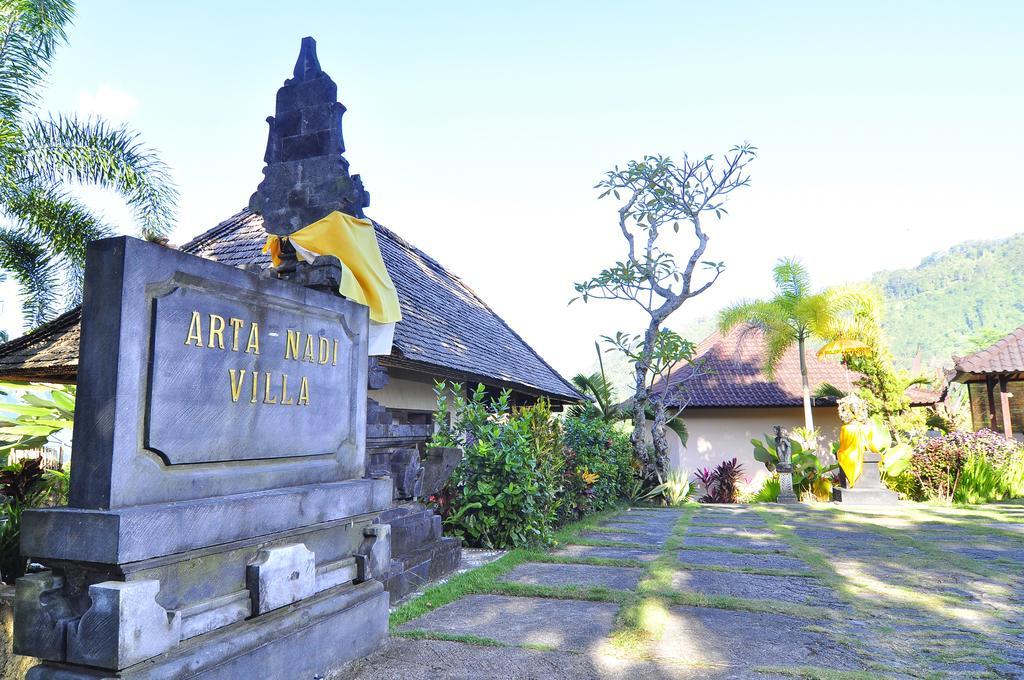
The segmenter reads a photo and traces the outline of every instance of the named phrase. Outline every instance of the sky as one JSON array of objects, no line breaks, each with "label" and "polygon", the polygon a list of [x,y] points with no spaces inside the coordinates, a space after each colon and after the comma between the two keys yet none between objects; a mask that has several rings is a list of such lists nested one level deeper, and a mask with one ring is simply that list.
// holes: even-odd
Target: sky
[{"label": "sky", "polygon": [[[738,299],[771,294],[770,268],[780,256],[800,257],[819,286],[863,279],[878,270],[914,266],[925,256],[968,239],[994,239],[1024,230],[1019,211],[1023,141],[1024,4],[1015,2],[559,2],[306,2],[89,0],[81,3],[44,94],[43,110],[101,115],[136,128],[170,165],[182,196],[172,240],[182,243],[244,207],[261,178],[262,158],[276,90],[290,75],[302,36],[316,37],[321,66],[338,82],[348,159],[372,195],[367,213],[431,255],[463,279],[546,359],[565,375],[592,370],[597,336],[641,329],[643,320],[626,302],[573,303],[573,282],[586,279],[625,254],[613,199],[598,200],[593,186],[607,169],[648,154],[716,156],[749,139],[759,150],[750,187],[733,194],[728,217],[709,225],[708,259],[726,262],[727,270],[711,290],[685,304],[669,324],[682,328]],[[86,200],[129,232],[132,218],[113,196],[85,192]],[[16,332],[18,312],[10,283],[4,285],[3,325]],[[687,257],[693,243],[681,235],[672,249]]]}]

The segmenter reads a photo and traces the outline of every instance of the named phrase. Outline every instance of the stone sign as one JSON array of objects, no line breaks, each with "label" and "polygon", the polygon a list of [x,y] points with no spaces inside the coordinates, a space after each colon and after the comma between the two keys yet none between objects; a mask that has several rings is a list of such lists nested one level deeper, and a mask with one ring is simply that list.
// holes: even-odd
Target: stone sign
[{"label": "stone sign", "polygon": [[365,469],[365,429],[367,308],[339,297],[268,278],[134,239],[118,238],[96,242],[92,247],[83,314],[71,503],[79,507],[110,508],[255,491],[362,476]]},{"label": "stone sign", "polygon": [[[167,283],[167,290],[152,295],[148,363],[151,368],[145,398],[146,424],[144,448],[163,457],[168,464],[293,457],[307,455],[331,455],[349,444],[354,450],[355,423],[338,414],[347,414],[352,395],[348,389],[359,369],[358,336],[341,316],[287,300],[269,306],[265,298],[205,281],[176,277]],[[295,431],[296,416],[302,417],[303,431]],[[181,428],[181,415],[186,414],[191,427]]]},{"label": "stone sign", "polygon": [[48,568],[17,581],[14,651],[46,661],[29,672],[31,680],[70,680],[92,678],[168,678],[315,677],[374,650],[386,636],[388,596],[382,582],[391,575],[391,530],[379,517],[392,501],[392,479],[366,474],[367,308],[341,298],[122,236],[90,243],[87,258],[69,506],[28,511],[23,515],[22,553]]}]

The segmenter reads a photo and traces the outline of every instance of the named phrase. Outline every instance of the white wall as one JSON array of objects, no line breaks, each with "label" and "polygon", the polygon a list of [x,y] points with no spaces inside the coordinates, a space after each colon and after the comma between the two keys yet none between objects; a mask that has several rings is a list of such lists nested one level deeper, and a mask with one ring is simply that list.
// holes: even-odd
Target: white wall
[{"label": "white wall", "polygon": [[[747,480],[747,488],[757,490],[769,474],[764,465],[753,458],[753,448],[749,440],[764,437],[765,433],[773,436],[775,424],[788,429],[804,425],[802,408],[692,409],[684,410],[682,416],[689,433],[688,445],[683,447],[677,435],[673,431],[668,432],[671,450],[669,463],[673,469],[682,469],[692,475],[695,470],[706,467],[713,468],[721,462],[735,457],[741,462]],[[825,451],[837,439],[841,424],[836,407],[819,407],[813,409],[814,424],[823,434]]]},{"label": "white wall", "polygon": [[423,411],[436,411],[437,401],[434,391],[434,382],[425,376],[423,380],[419,381],[392,377],[384,388],[379,390],[370,390],[367,395],[385,407],[390,408]]}]

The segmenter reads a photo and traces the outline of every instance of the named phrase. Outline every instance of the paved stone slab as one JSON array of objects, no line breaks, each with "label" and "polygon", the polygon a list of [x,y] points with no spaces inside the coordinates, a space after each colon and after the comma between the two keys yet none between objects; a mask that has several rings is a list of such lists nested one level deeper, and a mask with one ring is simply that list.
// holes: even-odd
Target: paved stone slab
[{"label": "paved stone slab", "polygon": [[758,554],[752,553],[738,553],[710,550],[683,550],[678,553],[678,560],[684,564],[699,566],[714,566],[736,568],[776,569],[797,572],[805,572],[811,568],[803,561],[795,557],[773,553]]},{"label": "paved stone slab", "polygon": [[700,536],[686,535],[683,539],[683,545],[697,547],[722,548],[743,550],[780,551],[789,551],[789,545],[780,541],[719,536]]},{"label": "paved stone slab", "polygon": [[643,571],[637,568],[545,563],[525,563],[514,568],[499,579],[504,582],[557,587],[569,586],[592,587],[602,587],[620,590],[634,590]]},{"label": "paved stone slab", "polygon": [[589,531],[579,534],[583,538],[593,540],[606,541],[618,543],[629,543],[655,546],[659,546],[664,543],[665,539],[661,537],[654,536],[638,533],[615,533],[605,532]]},{"label": "paved stone slab", "polygon": [[562,650],[577,651],[590,651],[611,631],[618,608],[616,603],[513,597],[486,594],[468,596],[400,626],[400,630],[424,630],[452,634],[480,636],[515,645],[543,645]]},{"label": "paved stone slab", "polygon": [[808,621],[786,616],[696,607],[673,607],[663,639],[655,644],[653,651],[659,656],[668,656],[712,664],[727,664],[747,668],[770,666],[813,666],[841,670],[863,670],[862,662],[853,650],[836,642],[829,636],[803,630]]},{"label": "paved stone slab", "polygon": [[632,521],[617,521],[604,523],[598,526],[609,529],[616,529],[627,532],[635,532],[667,535],[671,533],[675,523],[646,522],[630,520]]},{"label": "paved stone slab", "polygon": [[658,551],[636,548],[621,548],[601,546],[590,546],[568,545],[552,554],[557,556],[582,558],[586,557],[608,559],[627,559],[648,562],[655,560],[659,555]]},{"label": "paved stone slab", "polygon": [[487,647],[440,640],[414,640],[393,636],[388,645],[373,655],[351,667],[328,677],[328,680],[419,680],[425,678],[451,680],[478,680],[482,678],[507,680],[538,679],[581,680],[635,680],[639,678],[665,680],[790,680],[792,676],[762,674],[743,667],[721,668],[697,667],[665,658],[657,661],[643,661],[601,656],[534,650],[515,647]]},{"label": "paved stone slab", "polygon": [[752,527],[720,526],[710,526],[690,525],[686,531],[686,535],[721,536],[734,536],[744,538],[766,540],[778,539],[778,535],[774,532]]},{"label": "paved stone slab", "polygon": [[775,576],[737,572],[729,572],[698,570],[676,572],[672,578],[672,586],[675,590],[696,592],[701,594],[725,596],[756,600],[773,600],[810,605],[834,607],[843,605],[833,591],[823,586],[814,578],[794,576]]}]

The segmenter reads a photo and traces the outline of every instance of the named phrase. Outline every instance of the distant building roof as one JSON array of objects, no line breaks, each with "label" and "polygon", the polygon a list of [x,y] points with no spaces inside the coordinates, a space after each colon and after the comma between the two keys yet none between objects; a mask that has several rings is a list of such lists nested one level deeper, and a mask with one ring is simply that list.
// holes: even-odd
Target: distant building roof
[{"label": "distant building roof", "polygon": [[[396,327],[393,354],[381,358],[381,364],[455,380],[480,382],[562,402],[579,401],[582,397],[462,281],[429,256],[381,225],[375,225],[382,256],[399,293],[403,319]],[[77,371],[80,312],[76,309],[13,341],[0,346],[0,377],[41,380],[74,380]],[[182,251],[233,266],[252,263],[270,264],[261,250],[266,237],[260,217],[244,209],[181,247]]]},{"label": "distant building roof", "polygon": [[1024,326],[1021,326],[989,347],[964,357],[954,357],[955,374],[953,380],[960,382],[969,382],[984,379],[989,376],[1011,374],[1024,374]]},{"label": "distant building roof", "polygon": [[[726,334],[715,332],[698,345],[696,361],[673,372],[668,381],[669,389],[678,392],[670,397],[673,406],[684,405],[688,408],[768,407],[802,407],[802,384],[798,350],[795,344],[786,351],[776,369],[773,381],[764,376],[765,345],[763,332],[754,326],[740,325]],[[809,347],[805,355],[811,392],[826,382],[846,392],[861,375],[844,367],[838,357],[820,358]],[[935,404],[939,399],[939,393],[918,388],[912,388],[906,392],[915,406]],[[818,406],[835,404],[833,398],[820,398],[813,401]],[[657,392],[664,389],[663,383],[653,387]]]}]

